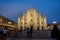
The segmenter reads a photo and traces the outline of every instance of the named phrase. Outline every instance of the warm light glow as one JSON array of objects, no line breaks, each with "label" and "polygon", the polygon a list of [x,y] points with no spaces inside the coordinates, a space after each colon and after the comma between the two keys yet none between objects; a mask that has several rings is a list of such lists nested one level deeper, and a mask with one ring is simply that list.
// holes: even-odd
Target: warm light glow
[{"label": "warm light glow", "polygon": [[11,24],[13,22],[8,22],[8,24]]},{"label": "warm light glow", "polygon": [[36,9],[28,9],[30,10],[26,10],[28,11],[24,14],[23,15],[21,18],[18,14],[18,29],[20,30],[21,25],[24,31],[25,26],[27,29],[29,26],[29,29],[32,25],[33,27],[33,28],[35,31],[38,27],[36,26],[39,26],[39,30],[42,30],[42,26],[43,27],[45,31],[47,29],[46,25],[47,27],[46,18],[46,14],[42,15],[44,16],[42,17],[39,12],[38,13]]},{"label": "warm light glow", "polygon": [[3,20],[1,19],[0,19],[1,22]]}]

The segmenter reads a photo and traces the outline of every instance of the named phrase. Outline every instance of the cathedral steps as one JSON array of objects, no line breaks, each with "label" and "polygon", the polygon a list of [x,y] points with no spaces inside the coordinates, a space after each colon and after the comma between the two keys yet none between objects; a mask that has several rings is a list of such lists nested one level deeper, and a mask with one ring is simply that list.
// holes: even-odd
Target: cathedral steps
[{"label": "cathedral steps", "polygon": [[50,31],[46,31],[42,30],[40,31],[33,31],[32,37],[27,37],[27,35],[26,31],[23,31],[21,35],[19,34],[21,33],[10,35],[9,34],[7,38],[14,38],[12,39],[16,38],[20,39],[18,38],[25,39],[52,39],[50,36]]}]

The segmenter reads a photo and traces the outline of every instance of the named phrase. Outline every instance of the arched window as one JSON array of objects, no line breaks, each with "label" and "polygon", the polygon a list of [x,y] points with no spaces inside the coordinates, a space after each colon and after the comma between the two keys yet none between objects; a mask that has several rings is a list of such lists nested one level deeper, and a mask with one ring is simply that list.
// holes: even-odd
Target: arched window
[{"label": "arched window", "polygon": [[39,18],[36,19],[39,20]]},{"label": "arched window", "polygon": [[27,24],[25,21],[25,26]]},{"label": "arched window", "polygon": [[25,22],[27,20],[25,17]]},{"label": "arched window", "polygon": [[39,21],[37,23],[39,26]]}]

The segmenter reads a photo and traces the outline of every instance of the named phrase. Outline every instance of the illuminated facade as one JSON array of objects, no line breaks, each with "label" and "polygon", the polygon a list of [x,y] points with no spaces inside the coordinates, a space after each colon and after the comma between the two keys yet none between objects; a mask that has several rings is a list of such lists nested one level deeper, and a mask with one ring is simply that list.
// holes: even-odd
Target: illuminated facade
[{"label": "illuminated facade", "polygon": [[30,29],[31,25],[35,31],[38,27],[40,31],[41,30],[46,30],[47,28],[46,18],[46,14],[42,15],[44,16],[42,17],[39,12],[37,12],[35,8],[33,9],[28,9],[26,13],[24,13],[22,17],[19,15],[18,16],[18,27],[19,31],[22,26],[23,30],[24,30],[24,29],[29,27]]},{"label": "illuminated facade", "polygon": [[6,28],[10,29],[14,29],[17,25],[18,24],[13,21],[0,15],[0,28],[8,27]]}]

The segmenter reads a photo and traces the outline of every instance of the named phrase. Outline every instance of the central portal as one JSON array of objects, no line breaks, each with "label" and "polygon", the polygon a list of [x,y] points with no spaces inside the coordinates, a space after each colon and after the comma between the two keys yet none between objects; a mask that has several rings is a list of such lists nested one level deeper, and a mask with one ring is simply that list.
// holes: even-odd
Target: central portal
[{"label": "central portal", "polygon": [[30,28],[34,28],[34,22],[32,20],[30,23]]}]

